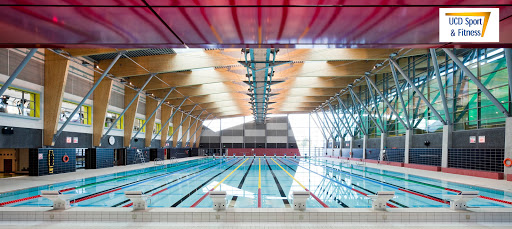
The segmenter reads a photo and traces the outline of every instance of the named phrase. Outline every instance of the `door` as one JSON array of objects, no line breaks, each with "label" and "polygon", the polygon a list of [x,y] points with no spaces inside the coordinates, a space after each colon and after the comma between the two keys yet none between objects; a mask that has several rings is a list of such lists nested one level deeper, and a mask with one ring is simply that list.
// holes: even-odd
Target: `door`
[{"label": "door", "polygon": [[14,172],[12,170],[12,159],[4,159],[4,172],[6,173],[10,173]]}]

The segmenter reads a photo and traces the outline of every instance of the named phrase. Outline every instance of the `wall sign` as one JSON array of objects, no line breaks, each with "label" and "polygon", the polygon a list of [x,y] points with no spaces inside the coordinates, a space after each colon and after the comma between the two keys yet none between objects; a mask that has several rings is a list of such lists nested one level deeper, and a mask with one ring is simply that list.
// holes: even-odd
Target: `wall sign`
[{"label": "wall sign", "polygon": [[115,143],[115,137],[114,136],[110,136],[108,140],[108,142],[110,145],[114,145]]},{"label": "wall sign", "polygon": [[499,42],[499,8],[439,8],[439,42]]},{"label": "wall sign", "polygon": [[476,143],[476,136],[470,136],[469,138],[469,142],[472,144]]},{"label": "wall sign", "polygon": [[66,137],[66,143],[72,143],[72,137]]},{"label": "wall sign", "polygon": [[73,137],[73,143],[78,143],[78,137]]},{"label": "wall sign", "polygon": [[40,153],[38,155],[38,160],[42,160],[43,159],[43,155],[44,154]]},{"label": "wall sign", "polygon": [[479,136],[478,141],[478,143],[485,143],[485,136]]}]

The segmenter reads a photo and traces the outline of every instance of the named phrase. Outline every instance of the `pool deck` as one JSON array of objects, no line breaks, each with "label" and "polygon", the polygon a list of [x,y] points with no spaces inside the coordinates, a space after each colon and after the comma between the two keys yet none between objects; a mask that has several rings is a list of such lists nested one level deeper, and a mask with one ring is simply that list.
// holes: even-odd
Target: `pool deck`
[{"label": "pool deck", "polygon": [[[365,163],[365,167],[380,169],[414,175],[451,182],[470,185],[482,187],[491,189],[500,190],[512,193],[512,182],[505,180],[499,180],[470,176],[447,173],[411,168],[394,166],[381,164],[369,163]],[[333,161],[338,163],[344,161],[342,159],[325,157],[320,157],[328,161]],[[356,165],[361,162],[350,161],[348,162]]]},{"label": "pool deck", "polygon": [[[63,182],[73,180],[86,178],[121,172],[140,169],[156,166],[161,166],[159,165],[155,165],[154,162],[148,162],[144,164],[138,164],[122,166],[117,166],[108,168],[98,169],[82,169],[75,172],[51,175],[43,176],[23,176],[4,178],[0,178],[0,193],[2,193],[35,187]],[[187,161],[205,157],[194,157],[180,158],[176,160],[173,160],[173,163]],[[170,164],[170,160],[164,160],[165,164]]]}]

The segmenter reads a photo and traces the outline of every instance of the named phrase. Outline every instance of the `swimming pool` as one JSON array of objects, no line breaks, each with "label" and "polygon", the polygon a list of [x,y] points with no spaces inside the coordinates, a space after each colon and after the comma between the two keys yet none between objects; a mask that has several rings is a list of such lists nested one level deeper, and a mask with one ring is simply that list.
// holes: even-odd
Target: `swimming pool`
[{"label": "swimming pool", "polygon": [[228,208],[291,208],[293,191],[310,190],[312,195],[307,202],[308,208],[369,208],[372,204],[366,196],[374,194],[378,191],[395,191],[395,197],[388,204],[389,208],[449,207],[449,203],[443,195],[454,195],[461,191],[479,191],[481,196],[467,203],[469,207],[493,208],[512,207],[512,193],[395,172],[325,160],[321,158],[265,158],[261,157],[231,158],[205,158],[88,178],[0,194],[0,207],[48,207],[52,205],[51,201],[39,196],[41,190],[58,190],[62,193],[72,195],[71,205],[75,207],[130,207],[131,203],[124,195],[125,191],[143,191],[146,195],[151,195],[149,207],[212,208],[212,202],[207,195],[210,190],[227,190]]}]

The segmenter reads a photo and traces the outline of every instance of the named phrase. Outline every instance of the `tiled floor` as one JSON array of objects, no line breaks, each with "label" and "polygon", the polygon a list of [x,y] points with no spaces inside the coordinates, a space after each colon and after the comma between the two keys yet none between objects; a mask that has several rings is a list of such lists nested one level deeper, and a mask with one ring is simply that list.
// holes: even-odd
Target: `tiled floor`
[{"label": "tiled floor", "polygon": [[[122,166],[110,167],[112,168],[80,170],[75,172],[43,176],[20,176],[0,179],[0,193],[12,191],[34,187],[62,182],[76,179],[80,179],[114,173],[144,168],[153,166],[157,166],[152,162],[147,162],[149,163]],[[189,157],[187,158],[182,158],[176,160],[179,162],[196,159],[201,157]],[[169,164],[171,162],[169,160],[165,160],[165,164]]]},{"label": "tiled floor", "polygon": [[354,228],[377,229],[397,228],[416,229],[449,228],[460,229],[495,228],[511,228],[511,224],[499,223],[412,223],[299,223],[267,223],[263,222],[259,223],[175,223],[90,223],[54,222],[36,222],[28,222],[6,223],[0,222],[0,228],[4,229],[19,228],[55,229],[84,228],[106,229],[129,228],[179,228],[220,229],[255,228],[275,229],[288,228],[309,229],[322,228],[320,229],[343,228]]},{"label": "tiled floor", "polygon": [[[411,168],[402,167],[380,164],[368,163],[364,163],[368,167],[404,173],[437,179],[451,182],[460,183],[477,186],[505,191],[512,192],[512,182],[504,180],[496,180],[492,179],[469,176],[447,173],[423,170]],[[342,159],[324,157],[323,159],[330,161],[340,162]],[[356,163],[355,161],[350,163]]]}]

